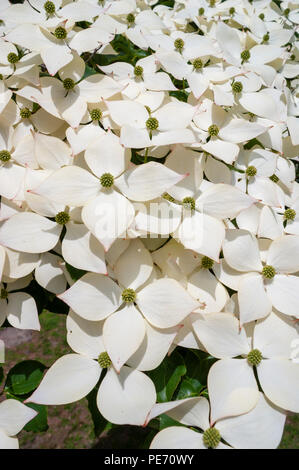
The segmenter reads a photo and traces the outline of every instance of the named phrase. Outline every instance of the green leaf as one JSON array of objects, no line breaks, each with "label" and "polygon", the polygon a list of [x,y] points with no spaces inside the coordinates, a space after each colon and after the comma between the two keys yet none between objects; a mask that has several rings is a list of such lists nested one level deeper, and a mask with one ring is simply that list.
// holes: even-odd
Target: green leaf
[{"label": "green leaf", "polygon": [[[139,154],[136,149],[131,149],[131,162],[135,164],[135,165],[139,165],[145,163],[145,157]],[[171,151],[168,151],[165,156],[160,158],[149,156],[147,158],[147,162],[154,161],[158,162],[159,163],[164,164],[168,155],[169,155]]]},{"label": "green leaf", "polygon": [[78,21],[77,23],[76,21],[76,26],[81,27],[79,28],[85,29],[89,28],[92,24],[91,22],[85,21]]},{"label": "green leaf", "polygon": [[149,449],[149,447],[153,439],[157,433],[157,431],[153,429],[151,429],[147,435],[144,441],[140,446],[139,448],[142,449]]},{"label": "green leaf", "polygon": [[26,406],[30,407],[38,412],[37,416],[30,421],[23,429],[29,432],[29,431],[36,432],[34,433],[47,431],[48,427],[49,428],[47,420],[47,408],[45,405],[41,405],[33,403],[26,403]]},{"label": "green leaf", "polygon": [[3,380],[4,376],[4,374],[3,367],[1,365],[0,370],[0,385]]},{"label": "green leaf", "polygon": [[[210,368],[217,359],[214,358],[207,353],[199,350],[189,349],[184,357],[187,369],[187,373],[186,376],[190,379],[192,379],[192,386],[197,390],[201,390],[206,386],[208,373]],[[189,387],[191,383],[190,381]]]},{"label": "green leaf", "polygon": [[163,414],[159,417],[160,427],[159,425],[159,430],[172,426],[183,426],[183,424],[177,421],[165,414]]},{"label": "green leaf", "polygon": [[187,102],[189,94],[184,90],[180,90],[176,91],[170,91],[169,94],[170,96],[174,96],[176,98],[180,101]]},{"label": "green leaf", "polygon": [[98,391],[98,387],[97,385],[87,396],[88,404],[88,408],[90,412],[93,421],[94,431],[96,437],[100,435],[104,430],[108,430],[111,426],[111,423],[105,419],[99,411],[96,400]]},{"label": "green leaf", "polygon": [[85,65],[85,71],[83,76],[81,80],[83,80],[89,77],[89,76],[93,75],[97,73],[93,68],[87,65]]},{"label": "green leaf", "polygon": [[123,61],[127,62],[133,65],[140,59],[145,57],[151,54],[151,51],[149,49],[146,51],[141,49],[136,46],[128,39],[124,36],[117,34],[110,44],[113,48],[117,54],[95,54],[92,60],[95,64],[102,65],[109,65],[116,62]]},{"label": "green leaf", "polygon": [[152,8],[158,6],[156,5],[161,5],[166,6],[170,8],[174,8],[175,1],[173,0],[159,0],[158,2],[154,4]]},{"label": "green leaf", "polygon": [[204,387],[204,385],[202,385],[198,379],[190,377],[185,377],[180,385],[178,393],[176,397],[176,399],[180,400],[181,399],[199,396],[201,391]]},{"label": "green leaf", "polygon": [[149,377],[153,380],[157,391],[157,402],[163,402],[170,401],[172,398],[180,382],[182,377],[186,374],[187,369],[183,357],[175,350],[170,356],[165,358],[161,364],[155,370],[148,372]]},{"label": "green leaf", "polygon": [[74,281],[76,281],[82,277],[83,275],[87,273],[87,271],[79,269],[76,268],[65,262],[67,270],[69,273],[71,277]]},{"label": "green leaf", "polygon": [[12,368],[9,372],[7,376],[5,387],[5,391],[11,394],[20,395],[24,395],[29,393],[33,391],[39,384],[42,378],[44,370],[46,369],[46,366],[38,361],[31,360],[27,360],[19,363]]},{"label": "green leaf", "polygon": [[243,147],[245,148],[243,149],[249,150],[251,149],[256,145],[264,149],[265,147],[263,145],[258,139],[254,138],[255,139],[252,139],[246,143]]}]

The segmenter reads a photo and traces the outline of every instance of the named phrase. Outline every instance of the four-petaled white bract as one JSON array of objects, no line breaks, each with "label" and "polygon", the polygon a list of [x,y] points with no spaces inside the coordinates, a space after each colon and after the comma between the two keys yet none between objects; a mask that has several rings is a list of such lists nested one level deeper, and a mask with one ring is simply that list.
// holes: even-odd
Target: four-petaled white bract
[{"label": "four-petaled white bract", "polygon": [[[8,323],[16,329],[40,330],[38,308],[29,286],[33,280],[69,307],[65,334],[72,353],[59,356],[25,402],[43,405],[62,405],[82,399],[98,386],[96,401],[99,412],[110,423],[145,426],[164,413],[177,422],[156,434],[150,448],[276,448],[280,443],[287,411],[299,412],[299,183],[295,181],[299,151],[298,50],[297,34],[299,11],[295,1],[193,0],[166,2],[155,0],[32,0],[17,4],[2,0],[0,7],[0,327]],[[161,403],[161,391],[152,373],[177,347],[181,353],[213,358],[201,395],[176,399],[178,388]],[[18,448],[17,433],[36,415],[36,411],[10,396],[0,404],[0,448]],[[5,343],[0,339],[0,362],[4,362]]]}]

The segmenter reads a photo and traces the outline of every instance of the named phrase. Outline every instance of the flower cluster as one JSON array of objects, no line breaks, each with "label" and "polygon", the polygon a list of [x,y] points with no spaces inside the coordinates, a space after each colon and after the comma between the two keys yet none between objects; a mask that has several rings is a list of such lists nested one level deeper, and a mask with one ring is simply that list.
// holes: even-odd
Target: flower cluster
[{"label": "flower cluster", "polygon": [[[97,408],[105,419],[115,424],[148,425],[165,413],[178,423],[156,433],[150,448],[276,448],[280,443],[287,411],[299,412],[299,361],[297,357],[299,306],[299,185],[295,179],[299,145],[298,56],[299,5],[287,0],[181,0],[165,2],[154,0],[30,0],[15,4],[1,0],[0,75],[0,271],[1,275],[0,324],[22,329],[40,330],[36,300],[27,288],[34,282],[70,307],[66,324],[67,343],[74,352],[63,356],[52,365],[26,403],[57,406],[82,399],[97,386]],[[205,387],[192,395],[157,400],[157,385],[152,374],[175,349],[214,358]],[[7,400],[0,405],[0,447],[17,447],[15,435],[37,413],[17,401]]]}]

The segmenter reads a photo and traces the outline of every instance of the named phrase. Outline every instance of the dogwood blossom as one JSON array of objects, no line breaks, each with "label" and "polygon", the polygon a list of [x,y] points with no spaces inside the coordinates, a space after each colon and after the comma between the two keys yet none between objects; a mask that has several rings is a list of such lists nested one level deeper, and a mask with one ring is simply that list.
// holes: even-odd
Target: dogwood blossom
[{"label": "dogwood blossom", "polygon": [[[0,11],[0,327],[40,331],[39,315],[44,308],[66,315],[65,337],[72,352],[57,354],[49,368],[27,357],[10,370],[2,393],[8,398],[0,403],[0,448],[18,448],[17,433],[30,421],[33,429],[37,412],[23,403],[31,403],[45,417],[45,406],[70,404],[87,396],[94,421],[151,428],[147,438],[151,449],[176,448],[278,448],[288,412],[298,413],[299,362],[298,357],[299,281],[299,200],[298,167],[299,149],[298,52],[298,5],[293,1],[179,0],[164,2],[157,0],[29,0],[15,4],[1,0]],[[35,368],[25,388],[14,387],[16,370],[18,379],[29,376],[26,367]]]}]

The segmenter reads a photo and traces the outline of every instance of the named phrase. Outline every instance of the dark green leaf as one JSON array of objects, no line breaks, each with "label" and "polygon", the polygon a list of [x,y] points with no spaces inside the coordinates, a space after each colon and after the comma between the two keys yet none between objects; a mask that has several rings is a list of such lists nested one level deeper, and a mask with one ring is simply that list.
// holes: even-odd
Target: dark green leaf
[{"label": "dark green leaf", "polygon": [[71,277],[74,281],[76,281],[82,277],[88,271],[86,271],[79,269],[76,268],[67,263],[66,262],[66,267]]},{"label": "dark green leaf", "polygon": [[89,28],[92,24],[91,22],[85,21],[78,21],[77,23],[76,21],[76,26],[81,27],[79,28],[85,29]]},{"label": "dark green leaf", "polygon": [[245,144],[244,147],[245,150],[249,150],[253,148],[256,145],[264,149],[265,147],[263,145],[258,139],[254,138],[255,139],[252,139]]},{"label": "dark green leaf", "polygon": [[180,101],[187,102],[189,94],[189,93],[183,90],[179,90],[177,91],[170,91],[169,94],[170,96],[174,96],[176,98]]},{"label": "dark green leaf", "polygon": [[157,393],[157,402],[163,402],[170,401],[181,380],[182,376],[185,375],[187,370],[184,361],[183,357],[175,350],[170,356],[165,358],[161,364],[154,370],[147,373],[153,381],[155,385]]},{"label": "dark green leaf", "polygon": [[159,430],[172,426],[183,426],[183,424],[173,419],[167,415],[166,414],[162,414],[159,418],[160,426],[159,425]]},{"label": "dark green leaf", "polygon": [[133,65],[140,59],[145,57],[151,54],[151,50],[143,50],[134,45],[133,43],[124,36],[117,34],[113,40],[110,44],[117,53],[118,54],[95,54],[92,60],[95,64],[102,65],[109,65],[116,62],[123,61],[127,62]]},{"label": "dark green leaf", "polygon": [[8,373],[6,382],[5,387],[5,392],[17,395],[24,395],[33,391],[39,384],[42,378],[44,370],[47,369],[45,365],[37,361],[31,360],[27,360],[19,363],[12,368]]},{"label": "dark green leaf", "polygon": [[176,399],[180,400],[181,399],[199,396],[201,391],[204,387],[197,378],[185,377],[182,381],[180,385]]},{"label": "dark green leaf", "polygon": [[41,405],[33,403],[29,403],[25,405],[39,412],[38,413],[37,416],[28,423],[26,425],[23,430],[30,431],[35,432],[35,433],[39,432],[43,432],[47,430],[49,426],[48,427],[47,418],[47,408],[45,405]]},{"label": "dark green leaf", "polygon": [[[135,165],[139,165],[145,163],[145,158],[142,154],[141,156],[136,149],[131,149],[131,162],[135,164]],[[160,158],[149,156],[151,155],[148,156],[146,162],[155,161],[159,163],[164,164],[166,159],[170,152],[169,150],[166,155],[164,157]]]},{"label": "dark green leaf", "polygon": [[95,387],[87,396],[88,404],[88,408],[91,414],[92,420],[93,420],[94,430],[95,436],[98,437],[103,431],[108,429],[110,427],[111,423],[108,422],[101,414],[97,406],[97,402],[96,399],[98,391],[98,387]]},{"label": "dark green leaf", "polygon": [[97,72],[91,67],[87,65],[85,67],[85,71],[83,76],[81,80],[83,80],[87,78],[92,75],[96,74]]},{"label": "dark green leaf", "polygon": [[202,387],[206,386],[207,382],[207,376],[210,368],[216,360],[216,359],[209,355],[209,354],[199,350],[189,349],[184,358],[187,368],[187,377],[194,379],[193,384],[195,387],[195,381],[197,381],[196,387]]},{"label": "dark green leaf", "polygon": [[153,429],[151,429],[147,435],[144,441],[140,447],[138,448],[145,449],[149,449],[149,447],[153,439],[157,433],[157,431]]},{"label": "dark green leaf", "polygon": [[175,0],[160,0],[152,6],[155,7],[158,5],[161,5],[166,6],[170,8],[174,8]]}]

